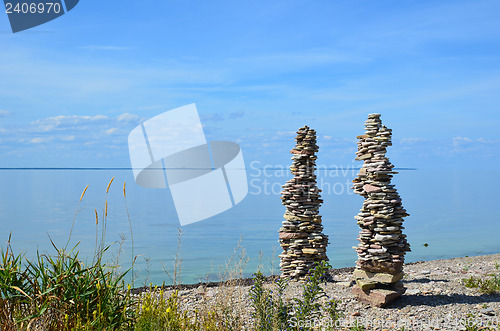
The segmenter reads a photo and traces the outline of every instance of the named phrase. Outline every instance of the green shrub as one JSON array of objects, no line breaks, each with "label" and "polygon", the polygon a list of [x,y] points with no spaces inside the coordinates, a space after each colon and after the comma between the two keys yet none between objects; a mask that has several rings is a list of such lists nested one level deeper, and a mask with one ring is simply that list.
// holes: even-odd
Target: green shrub
[{"label": "green shrub", "polygon": [[326,294],[320,285],[320,284],[326,280],[326,275],[329,265],[326,261],[321,261],[321,263],[316,263],[316,267],[312,270],[312,274],[303,286],[302,298],[293,298],[296,305],[294,309],[297,320],[310,320],[319,318],[320,310],[321,306],[318,300],[326,296]]},{"label": "green shrub", "polygon": [[342,315],[338,310],[338,304],[341,302],[332,298],[323,305],[319,302],[323,297],[328,297],[320,284],[326,281],[326,277],[329,265],[325,260],[320,263],[317,263],[310,276],[302,287],[302,293],[301,297],[292,299],[292,303],[287,303],[284,299],[284,292],[287,286],[287,279],[280,279],[275,282],[275,293],[270,289],[264,289],[265,277],[259,272],[254,275],[254,284],[250,291],[250,297],[252,302],[253,314],[256,329],[261,330],[288,330],[299,329],[298,325],[305,325],[300,330],[309,330],[307,321],[311,321],[318,320],[322,317],[322,313],[326,313],[330,319],[330,324],[334,324]]},{"label": "green shrub", "polygon": [[275,281],[276,292],[273,296],[273,290],[264,288],[265,278],[260,271],[254,274],[254,284],[250,290],[250,298],[254,309],[253,316],[255,320],[255,327],[259,330],[272,330],[277,329],[282,330],[287,329],[291,310],[291,305],[284,301],[284,292],[288,284],[286,279],[279,279]]},{"label": "green shrub", "polygon": [[150,330],[195,330],[186,313],[180,313],[179,308],[178,291],[174,292],[170,297],[166,299],[163,290],[157,291],[156,287],[142,296],[138,303],[136,304],[135,313],[136,318],[135,325],[135,330],[145,331]]},{"label": "green shrub", "polygon": [[482,293],[489,294],[500,293],[500,275],[496,275],[492,274],[487,278],[481,278],[472,276],[462,281],[465,286],[469,288],[477,288]]}]

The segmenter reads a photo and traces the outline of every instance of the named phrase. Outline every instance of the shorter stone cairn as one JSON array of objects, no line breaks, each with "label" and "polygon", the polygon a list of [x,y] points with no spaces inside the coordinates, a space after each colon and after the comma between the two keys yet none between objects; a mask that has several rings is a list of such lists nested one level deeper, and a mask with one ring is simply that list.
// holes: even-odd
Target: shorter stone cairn
[{"label": "shorter stone cairn", "polygon": [[351,292],[361,301],[379,307],[383,307],[404,293],[405,289],[401,281],[403,276],[404,253],[411,250],[403,232],[403,218],[409,215],[403,207],[400,196],[391,181],[393,174],[398,173],[391,170],[393,166],[385,155],[387,146],[391,146],[391,130],[381,124],[380,114],[370,114],[365,124],[365,134],[358,137],[358,150],[356,160],[364,160],[363,165],[357,177],[353,181],[353,188],[355,193],[363,196],[365,200],[359,214],[355,218],[361,229],[358,237],[359,245],[354,248],[358,255],[357,265],[353,275],[356,283]]},{"label": "shorter stone cairn", "polygon": [[298,280],[305,280],[310,272],[315,266],[315,262],[328,261],[326,254],[326,248],[328,244],[328,236],[323,234],[322,218],[319,214],[319,207],[322,202],[320,195],[321,190],[317,186],[315,171],[317,147],[316,142],[316,132],[305,125],[297,131],[296,147],[291,150],[293,162],[290,169],[294,177],[283,185],[281,201],[286,207],[283,224],[279,231],[280,244],[283,249],[280,265],[282,273],[281,277],[286,277]]}]

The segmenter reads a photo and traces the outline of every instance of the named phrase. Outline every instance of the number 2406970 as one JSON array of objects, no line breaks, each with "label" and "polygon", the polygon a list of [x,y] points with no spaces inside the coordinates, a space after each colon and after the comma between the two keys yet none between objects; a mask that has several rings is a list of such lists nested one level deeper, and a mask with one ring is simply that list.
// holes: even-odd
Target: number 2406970
[{"label": "number 2406970", "polygon": [[23,3],[19,3],[15,4],[9,3],[5,3],[6,9],[6,13],[9,14],[17,13],[18,14],[41,14],[56,13],[56,14],[60,13],[62,9],[60,3],[55,3],[49,2],[43,3],[30,3],[27,2]]}]

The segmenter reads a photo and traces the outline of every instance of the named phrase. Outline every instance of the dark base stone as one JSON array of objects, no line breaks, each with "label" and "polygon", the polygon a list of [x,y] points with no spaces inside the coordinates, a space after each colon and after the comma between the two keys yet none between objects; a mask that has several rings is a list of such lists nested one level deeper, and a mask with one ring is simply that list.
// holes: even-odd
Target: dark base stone
[{"label": "dark base stone", "polygon": [[350,292],[356,297],[356,299],[362,302],[367,303],[375,307],[383,308],[393,301],[399,297],[404,293],[406,289],[377,289],[379,288],[363,291],[359,286],[355,285]]},{"label": "dark base stone", "polygon": [[387,273],[395,275],[401,272],[403,268],[403,262],[393,262],[373,261],[357,261],[358,268],[371,272],[376,273]]}]

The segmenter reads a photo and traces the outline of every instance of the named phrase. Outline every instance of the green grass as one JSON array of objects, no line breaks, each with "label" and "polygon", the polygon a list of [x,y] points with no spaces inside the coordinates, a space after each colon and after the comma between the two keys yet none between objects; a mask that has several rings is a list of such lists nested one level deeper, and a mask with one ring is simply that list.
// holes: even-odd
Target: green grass
[{"label": "green grass", "polygon": [[337,320],[343,316],[338,307],[339,301],[332,298],[324,303],[320,303],[320,299],[324,298],[329,299],[324,290],[320,285],[325,282],[328,269],[331,267],[325,260],[320,263],[316,262],[315,267],[306,281],[302,286],[302,291],[301,296],[294,298],[290,301],[285,300],[284,293],[288,285],[288,279],[279,279],[274,282],[272,289],[264,288],[265,278],[260,272],[254,273],[254,284],[250,291],[250,298],[253,310],[253,316],[257,330],[311,330],[315,329],[314,322],[320,323],[323,317],[329,319],[328,325],[333,326]]},{"label": "green grass", "polygon": [[[474,288],[478,289],[481,293],[490,294],[500,293],[500,274],[494,274],[494,273],[484,277],[478,277],[472,276],[468,278],[462,280],[462,282],[466,287],[470,288]],[[495,263],[495,269],[498,271],[500,267],[500,263]]]},{"label": "green grass", "polygon": [[53,255],[37,253],[35,260],[27,260],[23,254],[15,254],[10,243],[10,237],[6,250],[1,249],[0,274],[0,329],[7,330],[23,329],[32,326],[53,330],[109,328],[125,327],[131,324],[132,318],[128,310],[132,305],[132,301],[128,292],[124,290],[123,274],[118,277],[114,276],[113,270],[103,263],[102,257],[109,246],[102,249],[91,264],[86,265],[79,259],[76,247],[68,252],[58,248],[52,243],[55,250]]},{"label": "green grass", "polygon": [[468,313],[462,325],[463,326],[463,330],[470,331],[496,331],[500,330],[500,325],[495,326],[491,321],[487,323],[484,325],[478,321],[475,315],[471,313]]},{"label": "green grass", "polygon": [[[79,206],[88,188],[87,184],[81,195],[73,220],[68,240],[64,248],[59,248],[50,240],[54,249],[52,253],[36,251],[36,257],[30,261],[23,253],[15,253],[11,243],[11,234],[8,239],[7,247],[0,250],[0,330],[36,329],[63,330],[128,329],[133,326],[135,317],[133,313],[133,302],[123,280],[128,271],[120,273],[117,266],[108,265],[103,258],[110,247],[105,245],[105,238],[108,204],[106,199],[101,218],[95,209],[96,241],[94,255],[91,262],[85,263],[79,258],[78,243],[70,251],[68,248],[77,216]],[[114,176],[106,187],[106,198],[114,178]]]},{"label": "green grass", "polygon": [[481,278],[472,276],[468,278],[463,280],[464,285],[469,288],[476,288],[482,293],[489,294],[500,293],[500,275],[491,274],[487,277]]}]

